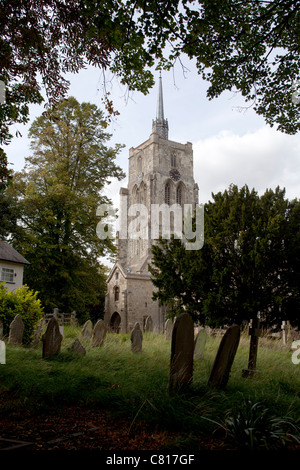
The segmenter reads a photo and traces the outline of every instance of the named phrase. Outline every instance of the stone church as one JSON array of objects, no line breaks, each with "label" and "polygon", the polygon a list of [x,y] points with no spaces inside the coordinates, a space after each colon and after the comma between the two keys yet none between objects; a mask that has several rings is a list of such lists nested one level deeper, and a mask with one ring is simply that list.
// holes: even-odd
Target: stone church
[{"label": "stone church", "polygon": [[[168,206],[198,203],[198,187],[194,180],[193,171],[193,151],[191,142],[183,144],[168,139],[168,122],[164,115],[162,80],[160,75],[159,84],[156,119],[152,122],[152,132],[148,140],[129,150],[129,162],[128,187],[120,189],[120,219],[121,228],[117,234],[117,245],[118,251],[117,260],[108,277],[104,321],[109,330],[123,333],[130,332],[137,321],[144,330],[147,317],[151,317],[154,331],[163,333],[165,320],[165,308],[156,301],[152,301],[153,286],[148,269],[148,265],[151,260],[151,247],[155,240],[151,238],[151,207],[156,207],[164,204]],[[142,221],[143,228],[138,227],[134,237],[130,237],[134,221]],[[134,212],[134,208],[139,208],[141,204],[144,211],[144,219],[137,217],[141,211]],[[163,229],[160,217],[160,235]]]}]

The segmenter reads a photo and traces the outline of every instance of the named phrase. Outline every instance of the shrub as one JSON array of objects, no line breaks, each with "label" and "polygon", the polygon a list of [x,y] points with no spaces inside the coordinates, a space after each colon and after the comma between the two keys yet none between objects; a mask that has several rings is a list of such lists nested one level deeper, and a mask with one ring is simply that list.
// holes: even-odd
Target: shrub
[{"label": "shrub", "polygon": [[3,325],[3,331],[6,336],[8,333],[10,324],[18,313],[22,318],[24,325],[23,343],[27,345],[30,341],[35,327],[42,317],[43,315],[43,308],[40,301],[37,297],[38,292],[29,289],[27,285],[22,286],[13,292],[9,292],[5,286],[5,283],[0,283],[0,321]]}]

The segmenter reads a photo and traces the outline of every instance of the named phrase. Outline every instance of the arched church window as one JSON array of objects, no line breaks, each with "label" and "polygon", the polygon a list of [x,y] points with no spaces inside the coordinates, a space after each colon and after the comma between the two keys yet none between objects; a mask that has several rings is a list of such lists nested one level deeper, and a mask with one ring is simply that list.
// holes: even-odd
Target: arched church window
[{"label": "arched church window", "polygon": [[165,187],[165,202],[166,204],[170,205],[170,185],[168,182]]},{"label": "arched church window", "polygon": [[171,154],[171,166],[175,168],[176,168],[177,164],[176,160],[176,156],[175,154]]},{"label": "arched church window", "polygon": [[114,288],[114,301],[118,301],[119,299],[119,288],[120,287],[116,286]]},{"label": "arched church window", "polygon": [[180,205],[182,204],[182,189],[181,185],[177,187],[176,192],[176,203]]}]

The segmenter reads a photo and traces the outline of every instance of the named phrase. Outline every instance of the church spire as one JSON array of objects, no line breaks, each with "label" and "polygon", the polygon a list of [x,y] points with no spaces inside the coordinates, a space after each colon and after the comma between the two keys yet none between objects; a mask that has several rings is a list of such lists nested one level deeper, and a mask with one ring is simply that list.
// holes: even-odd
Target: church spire
[{"label": "church spire", "polygon": [[167,119],[164,119],[163,93],[161,72],[160,71],[159,82],[159,90],[157,104],[156,120],[153,120],[152,127],[152,132],[155,132],[159,134],[162,138],[167,139],[168,139],[168,123]]}]

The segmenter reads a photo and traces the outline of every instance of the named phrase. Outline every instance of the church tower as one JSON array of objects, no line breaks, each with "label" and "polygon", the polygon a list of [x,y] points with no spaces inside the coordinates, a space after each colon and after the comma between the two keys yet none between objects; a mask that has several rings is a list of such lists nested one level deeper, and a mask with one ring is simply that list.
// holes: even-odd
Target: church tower
[{"label": "church tower", "polygon": [[[128,187],[120,189],[120,229],[117,235],[118,247],[118,253],[117,260],[108,277],[104,322],[111,331],[130,332],[136,322],[140,322],[140,326],[143,330],[147,318],[151,317],[154,332],[164,332],[164,308],[159,306],[158,302],[152,300],[153,286],[148,269],[148,265],[151,260],[151,248],[156,239],[150,238],[153,234],[153,209],[175,205],[198,204],[198,187],[194,180],[193,173],[193,152],[191,143],[182,144],[168,139],[169,126],[164,114],[162,79],[160,74],[159,83],[156,119],[152,122],[152,132],[148,140],[136,147],[129,150],[129,162]],[[161,235],[164,228],[160,218],[159,230]]]}]

